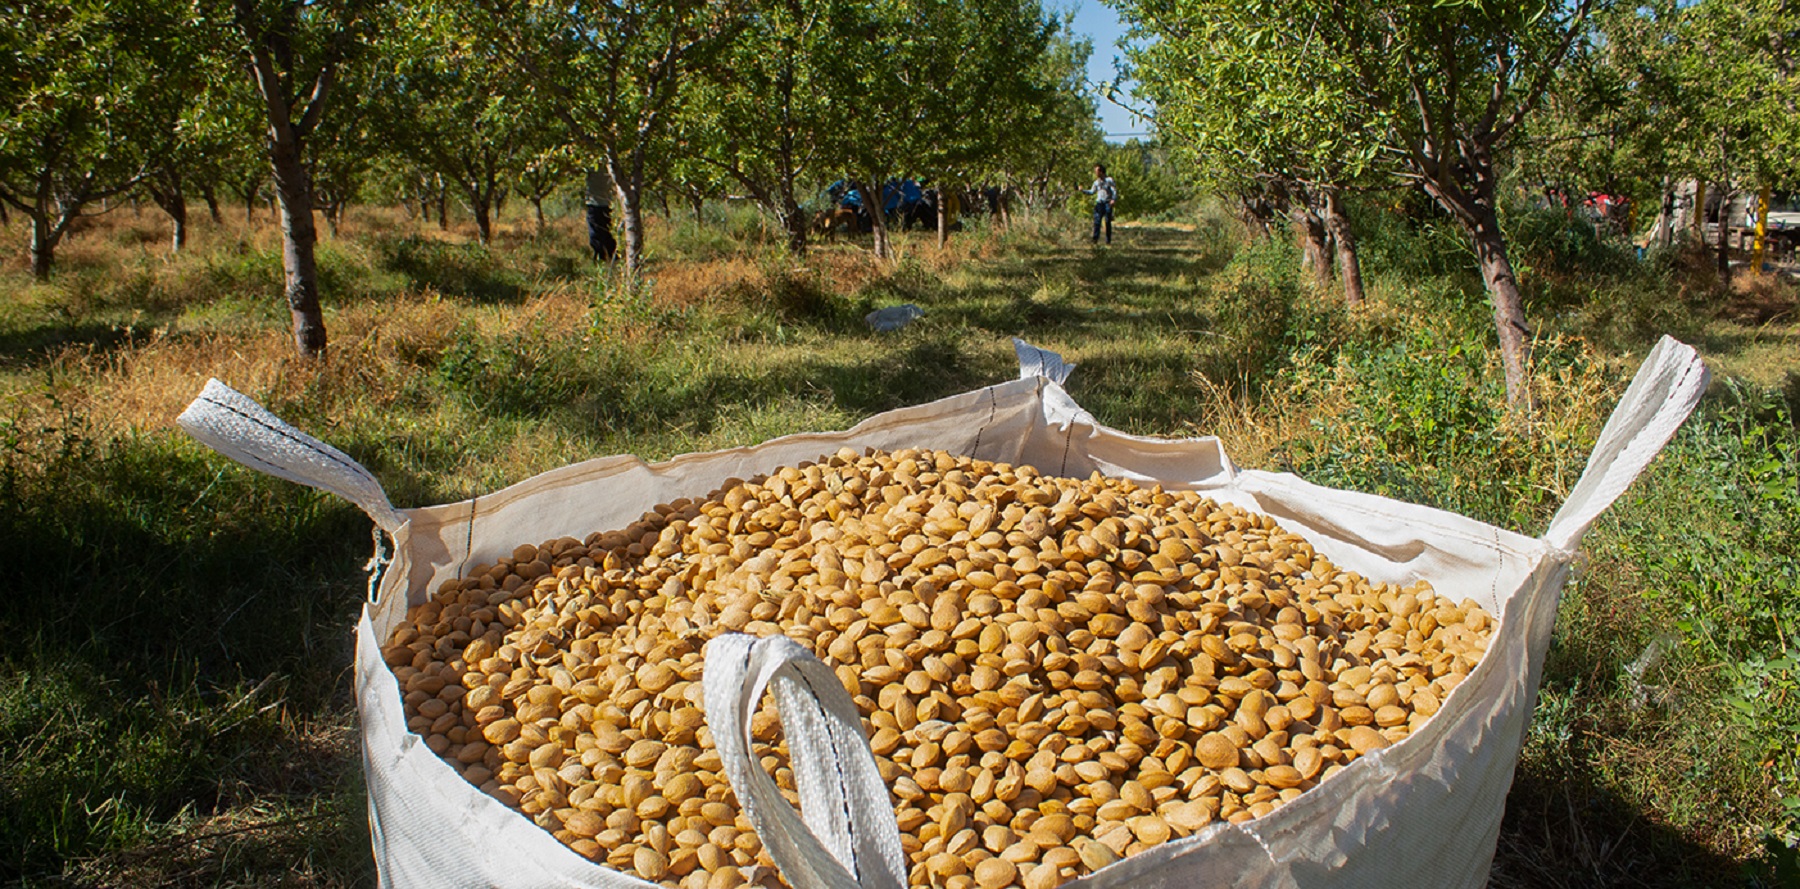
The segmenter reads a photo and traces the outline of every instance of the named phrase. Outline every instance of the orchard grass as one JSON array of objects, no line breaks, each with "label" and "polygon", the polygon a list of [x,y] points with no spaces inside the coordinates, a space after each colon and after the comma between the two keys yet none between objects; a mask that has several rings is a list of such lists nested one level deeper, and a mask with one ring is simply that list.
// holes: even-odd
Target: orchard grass
[{"label": "orchard grass", "polygon": [[[1794,287],[1757,275],[1722,293],[1696,256],[1520,256],[1537,339],[1532,415],[1508,415],[1486,302],[1469,263],[1417,260],[1438,242],[1378,220],[1366,235],[1368,284],[1370,303],[1356,312],[1307,287],[1286,244],[1246,246],[1216,211],[1183,226],[1120,225],[1112,247],[1089,246],[1080,217],[1020,218],[1008,232],[974,219],[940,251],[931,232],[896,234],[897,259],[877,266],[855,238],[815,245],[803,262],[784,254],[781,234],[743,208],[710,206],[705,219],[651,217],[649,265],[637,281],[591,263],[578,219],[501,219],[492,249],[476,247],[466,222],[443,231],[394,210],[355,208],[319,252],[331,352],[320,364],[296,358],[280,299],[280,237],[265,207],[246,225],[241,206],[216,224],[197,212],[187,251],[171,258],[162,216],[119,209],[65,245],[47,284],[29,278],[20,219],[0,233],[0,555],[20,572],[0,620],[0,881],[49,886],[248,884],[348,886],[373,882],[349,670],[370,523],[348,503],[232,465],[178,433],[172,420],[211,375],[369,465],[401,507],[461,500],[583,458],[627,451],[652,460],[825,428],[1014,377],[1014,334],[1076,361],[1071,393],[1104,423],[1144,435],[1218,434],[1239,463],[1443,507],[1535,535],[1579,477],[1599,427],[1658,333],[1672,332],[1700,346],[1722,381],[1664,455],[1590,534],[1562,610],[1495,861],[1494,886],[1772,886],[1800,825],[1800,674],[1793,653],[1800,616],[1800,502],[1794,410],[1800,394],[1800,328]],[[921,305],[925,317],[894,335],[868,332],[862,315],[901,302]]]}]

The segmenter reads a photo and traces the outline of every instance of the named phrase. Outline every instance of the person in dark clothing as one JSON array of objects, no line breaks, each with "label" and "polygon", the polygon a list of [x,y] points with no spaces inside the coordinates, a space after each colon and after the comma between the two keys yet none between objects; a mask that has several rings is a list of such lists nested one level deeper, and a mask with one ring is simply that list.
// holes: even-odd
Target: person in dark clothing
[{"label": "person in dark clothing", "polygon": [[598,262],[611,262],[616,254],[617,244],[611,230],[610,207],[605,203],[590,199],[586,205],[586,214],[589,242]]}]

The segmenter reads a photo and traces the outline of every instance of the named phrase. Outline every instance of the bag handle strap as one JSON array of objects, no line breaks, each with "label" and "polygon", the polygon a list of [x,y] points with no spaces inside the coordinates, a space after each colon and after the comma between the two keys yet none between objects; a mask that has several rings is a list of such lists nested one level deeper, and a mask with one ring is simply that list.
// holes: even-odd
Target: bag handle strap
[{"label": "bag handle strap", "polygon": [[351,457],[285,423],[253,400],[215,379],[209,379],[202,391],[176,420],[189,435],[222,455],[258,471],[333,493],[354,503],[390,535],[396,534],[407,519],[392,505],[376,477]]},{"label": "bag handle strap", "polygon": [[1557,550],[1573,551],[1588,528],[1625,490],[1663,448],[1694,409],[1706,389],[1710,374],[1696,350],[1665,335],[1646,359],[1604,427],[1575,488],[1550,523],[1543,539]]},{"label": "bag handle strap", "polygon": [[[891,802],[852,700],[835,675],[807,649],[783,635],[759,639],[745,634],[724,634],[707,643],[703,668],[704,712],[727,777],[756,832],[788,883],[796,889],[899,889],[906,885],[905,858]],[[752,753],[751,722],[765,689],[773,688],[801,806],[799,813],[781,795],[775,783]]]},{"label": "bag handle strap", "polygon": [[1013,337],[1013,343],[1020,367],[1019,379],[1029,379],[1033,377],[1043,377],[1060,385],[1064,383],[1077,365],[1065,361],[1058,353],[1034,346],[1019,338]]}]

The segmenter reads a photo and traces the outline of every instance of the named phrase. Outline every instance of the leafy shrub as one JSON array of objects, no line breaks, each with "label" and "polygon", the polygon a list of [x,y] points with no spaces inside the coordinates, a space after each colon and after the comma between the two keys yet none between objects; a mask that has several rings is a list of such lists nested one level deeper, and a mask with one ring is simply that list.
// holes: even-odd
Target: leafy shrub
[{"label": "leafy shrub", "polygon": [[568,406],[583,389],[583,363],[565,340],[536,324],[530,329],[491,340],[470,329],[463,329],[439,358],[435,372],[446,388],[482,411],[502,416],[538,415]]},{"label": "leafy shrub", "polygon": [[280,294],[284,285],[283,261],[279,251],[258,249],[240,241],[234,249],[213,252],[207,255],[195,285],[196,296],[203,300],[238,297],[252,293]]},{"label": "leafy shrub", "polygon": [[1322,357],[1298,366],[1293,384],[1312,404],[1324,406],[1312,416],[1313,435],[1291,443],[1283,457],[1296,472],[1316,481],[1443,508],[1506,527],[1537,530],[1561,501],[1555,493],[1570,487],[1613,394],[1606,365],[1581,341],[1540,341],[1534,355],[1535,390],[1558,392],[1557,400],[1540,403],[1528,421],[1509,415],[1501,369],[1485,342],[1485,331],[1419,324],[1400,338],[1386,341],[1346,340],[1332,361]]},{"label": "leafy shrub", "polygon": [[1216,381],[1231,380],[1253,393],[1290,370],[1296,357],[1320,351],[1329,356],[1342,332],[1341,312],[1300,284],[1296,251],[1286,240],[1255,242],[1241,250],[1209,284],[1215,309],[1213,332],[1218,342],[1209,351],[1205,374]]},{"label": "leafy shrub", "polygon": [[1352,225],[1358,244],[1359,256],[1366,273],[1377,276],[1388,275],[1414,280],[1442,277],[1473,281],[1480,286],[1478,269],[1468,236],[1457,223],[1421,194],[1408,191],[1355,198],[1350,203]]},{"label": "leafy shrub", "polygon": [[1592,221],[1580,212],[1551,207],[1547,208],[1520,208],[1504,215],[1502,221],[1510,259],[1522,278],[1534,274],[1546,276],[1580,275],[1585,276],[1630,274],[1637,264],[1635,247],[1620,238],[1605,237]]},{"label": "leafy shrub", "polygon": [[1789,408],[1779,394],[1730,381],[1698,410],[1664,454],[1665,466],[1648,478],[1621,520],[1619,545],[1624,555],[1643,566],[1642,595],[1671,621],[1685,651],[1684,665],[1717,665],[1712,682],[1726,718],[1752,737],[1767,771],[1790,836],[1800,826],[1800,658],[1800,436]]}]

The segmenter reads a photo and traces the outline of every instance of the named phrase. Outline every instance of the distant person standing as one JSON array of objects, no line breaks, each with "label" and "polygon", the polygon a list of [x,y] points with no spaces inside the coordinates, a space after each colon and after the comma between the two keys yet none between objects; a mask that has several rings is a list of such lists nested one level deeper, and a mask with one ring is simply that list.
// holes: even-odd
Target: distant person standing
[{"label": "distant person standing", "polygon": [[589,243],[597,262],[610,262],[614,258],[617,248],[616,241],[611,231],[610,207],[607,203],[590,198],[586,203],[586,216]]},{"label": "distant person standing", "polygon": [[611,185],[605,174],[599,171],[588,171],[585,184],[585,205],[589,244],[598,262],[611,262],[617,252],[617,244],[611,230],[610,199]]},{"label": "distant person standing", "polygon": [[1103,164],[1095,164],[1095,181],[1088,191],[1094,198],[1092,242],[1097,245],[1100,241],[1103,222],[1106,242],[1109,246],[1112,238],[1113,211],[1118,195],[1116,183],[1107,173]]}]

